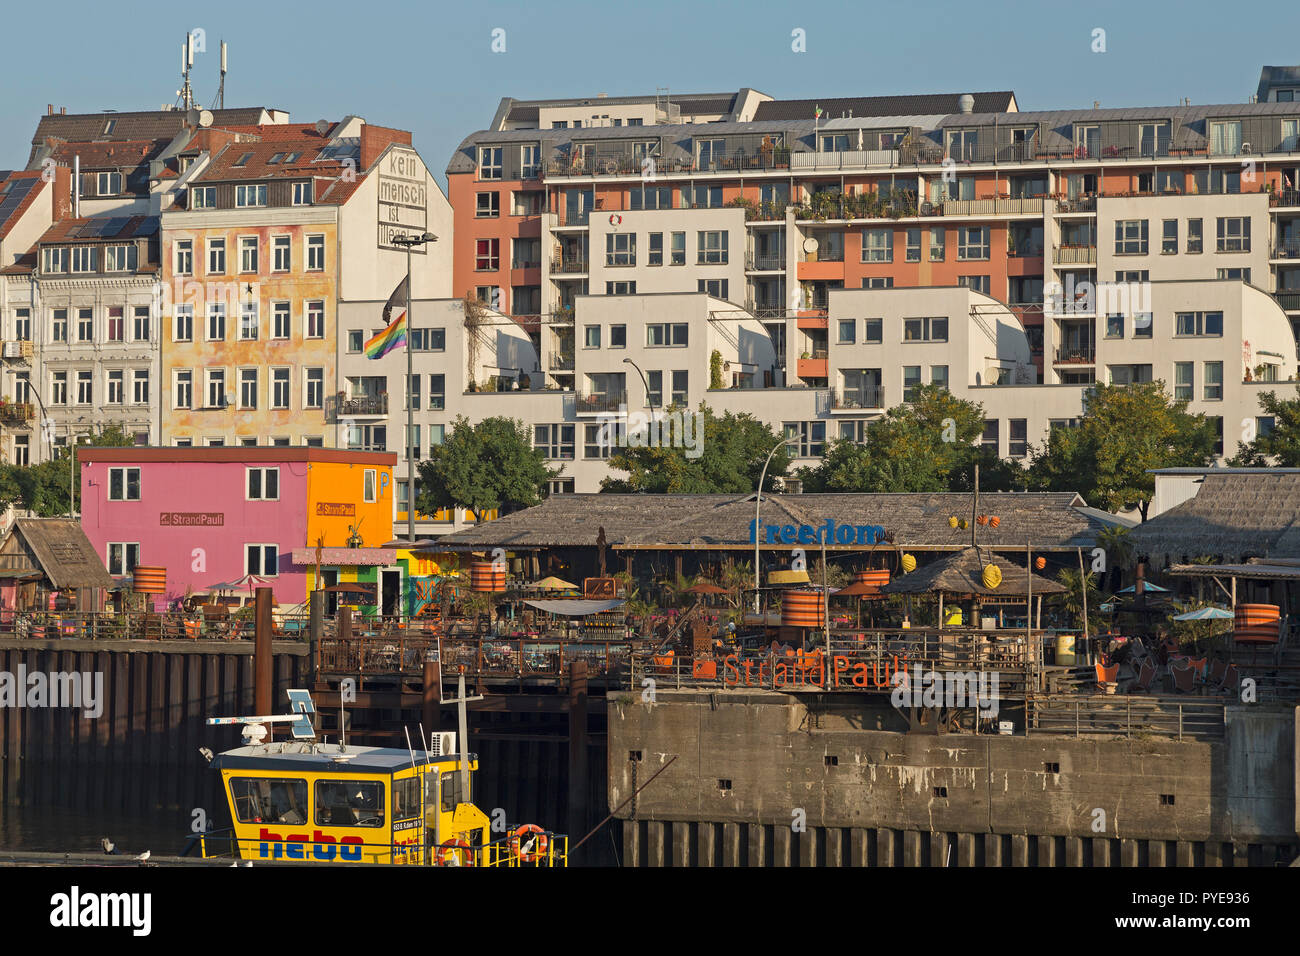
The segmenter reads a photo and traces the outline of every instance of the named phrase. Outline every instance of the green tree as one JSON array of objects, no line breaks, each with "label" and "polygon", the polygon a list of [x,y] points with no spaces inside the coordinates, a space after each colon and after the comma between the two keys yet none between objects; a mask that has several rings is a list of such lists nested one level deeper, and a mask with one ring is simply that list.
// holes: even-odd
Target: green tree
[{"label": "green tree", "polygon": [[1300,466],[1300,384],[1295,398],[1283,398],[1272,392],[1261,393],[1258,397],[1261,414],[1273,418],[1273,428],[1266,434],[1257,434],[1252,441],[1243,444],[1238,453],[1229,463],[1235,466],[1244,467],[1259,467],[1270,466],[1294,468]]},{"label": "green tree", "polygon": [[[69,514],[69,491],[73,494],[73,511],[80,511],[80,481],[73,481],[72,469],[73,465],[72,456],[65,447],[58,456],[35,465],[27,466],[5,465],[0,471],[0,504],[22,508],[39,517],[55,517]],[[117,425],[110,425],[88,435],[75,437],[76,447],[124,447],[134,445],[134,437]]]},{"label": "green tree", "polygon": [[1086,409],[1077,427],[1054,429],[1041,447],[1034,448],[1028,474],[1031,485],[1042,490],[1079,492],[1090,505],[1112,511],[1136,506],[1145,522],[1154,489],[1154,476],[1148,472],[1156,468],[1204,466],[1213,459],[1216,436],[1213,424],[1203,415],[1186,413],[1187,402],[1170,400],[1162,381],[1125,385],[1096,385],[1086,394]]},{"label": "green tree", "polygon": [[[819,466],[799,470],[807,492],[924,492],[949,490],[950,484],[968,472],[982,453],[972,443],[984,432],[984,414],[981,404],[958,399],[941,386],[918,386],[912,402],[889,408],[884,417],[868,425],[862,444],[844,438],[831,443]],[[986,487],[982,472],[980,485]]]},{"label": "green tree", "polygon": [[[738,494],[754,491],[769,453],[781,437],[748,413],[735,414],[730,411],[717,418],[706,404],[701,404],[698,415],[691,427],[692,446],[662,432],[662,440],[652,447],[621,447],[609,459],[610,468],[627,473],[627,477],[602,479],[601,491],[624,493],[707,493]],[[788,452],[783,448],[776,452],[767,468],[765,487],[770,491],[776,478],[785,475],[789,462]],[[680,410],[684,421],[692,415],[689,411]]]},{"label": "green tree", "polygon": [[464,416],[458,416],[446,441],[433,449],[429,459],[419,464],[420,489],[416,498],[417,510],[429,515],[441,509],[461,507],[469,510],[479,517],[485,512],[506,506],[525,507],[540,503],[548,482],[560,472],[547,468],[542,450],[532,448],[528,426],[521,421],[500,417],[488,418],[472,427]]}]

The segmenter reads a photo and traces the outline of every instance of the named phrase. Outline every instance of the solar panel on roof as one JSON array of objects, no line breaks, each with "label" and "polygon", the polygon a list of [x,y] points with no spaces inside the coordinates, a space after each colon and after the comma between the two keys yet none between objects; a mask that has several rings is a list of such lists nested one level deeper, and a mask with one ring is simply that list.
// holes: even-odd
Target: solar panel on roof
[{"label": "solar panel on roof", "polygon": [[0,198],[0,223],[4,222],[22,202],[35,184],[36,179],[20,179],[11,182],[8,189]]},{"label": "solar panel on roof", "polygon": [[129,223],[131,217],[114,217],[103,221],[99,234],[100,236],[105,237],[117,236]]},{"label": "solar panel on roof", "polygon": [[142,237],[154,235],[158,231],[159,225],[157,218],[148,218],[140,227],[137,231],[137,235]]}]

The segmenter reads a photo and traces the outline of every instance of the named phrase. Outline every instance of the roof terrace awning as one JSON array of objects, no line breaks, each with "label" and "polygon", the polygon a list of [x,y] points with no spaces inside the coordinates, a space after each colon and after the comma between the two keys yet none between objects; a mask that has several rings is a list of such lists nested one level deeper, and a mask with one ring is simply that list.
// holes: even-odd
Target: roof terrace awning
[{"label": "roof terrace awning", "polygon": [[625,600],[578,600],[528,600],[523,603],[539,610],[565,616],[588,616],[617,608],[624,604]]}]

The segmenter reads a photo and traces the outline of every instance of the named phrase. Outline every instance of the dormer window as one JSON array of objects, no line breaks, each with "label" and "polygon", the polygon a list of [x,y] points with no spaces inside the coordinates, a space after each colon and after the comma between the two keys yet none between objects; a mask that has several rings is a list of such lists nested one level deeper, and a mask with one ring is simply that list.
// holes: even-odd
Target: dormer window
[{"label": "dormer window", "polygon": [[195,160],[195,157],[191,156],[181,156],[178,160],[178,170],[182,175],[191,167]]},{"label": "dormer window", "polygon": [[122,177],[120,172],[99,172],[97,176],[97,183],[96,192],[98,196],[111,196],[120,194],[122,190]]},{"label": "dormer window", "polygon": [[235,203],[236,207],[266,206],[266,184],[250,184],[248,185],[237,185],[235,191]]},{"label": "dormer window", "polygon": [[68,272],[69,258],[69,250],[65,247],[55,247],[43,249],[43,272],[50,274],[59,274]]},{"label": "dormer window", "polygon": [[90,246],[79,246],[71,248],[72,273],[84,273],[96,271],[97,266],[97,248]]},{"label": "dormer window", "polygon": [[293,205],[312,205],[313,197],[312,181],[293,182],[292,197],[292,201]]},{"label": "dormer window", "polygon": [[232,165],[236,167],[242,167],[246,165],[249,159],[253,156],[253,152],[246,152]]}]

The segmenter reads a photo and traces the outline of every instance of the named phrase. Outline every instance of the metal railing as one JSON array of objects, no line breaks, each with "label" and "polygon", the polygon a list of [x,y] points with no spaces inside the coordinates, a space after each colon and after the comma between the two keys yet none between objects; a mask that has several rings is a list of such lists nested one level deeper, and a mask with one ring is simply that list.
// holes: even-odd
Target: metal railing
[{"label": "metal railing", "polygon": [[579,394],[576,399],[576,409],[577,413],[616,411],[627,403],[627,394],[625,390],[616,393],[592,394]]},{"label": "metal railing", "polygon": [[346,393],[340,392],[337,396],[338,415],[345,416],[386,415],[388,411],[388,393],[350,397]]},{"label": "metal railing", "polygon": [[1278,240],[1274,247],[1272,258],[1300,258],[1300,238]]},{"label": "metal railing", "polygon": [[575,358],[574,354],[551,352],[549,359],[549,366],[551,370],[560,371],[572,371],[575,366]]},{"label": "metal railing", "polygon": [[34,409],[31,403],[0,402],[0,421],[7,423],[23,423],[30,422],[34,416]]},{"label": "metal railing", "polygon": [[1285,188],[1280,190],[1276,190],[1270,194],[1270,206],[1276,206],[1289,207],[1300,206],[1300,189],[1294,188]]},{"label": "metal railing", "polygon": [[746,252],[746,269],[752,271],[780,271],[785,269],[786,258],[784,254],[757,254],[753,252]]},{"label": "metal railing", "polygon": [[879,386],[846,391],[830,390],[830,401],[832,409],[878,409],[883,408],[883,388]]},{"label": "metal railing", "polygon": [[1028,733],[1061,733],[1077,736],[1096,734],[1132,736],[1147,734],[1175,737],[1180,740],[1189,737],[1201,739],[1223,737],[1225,705],[1217,701],[1194,701],[1147,696],[1093,695],[1087,696],[1053,695],[1032,697],[1028,702]]},{"label": "metal railing", "polygon": [[1275,298],[1281,307],[1286,311],[1300,311],[1300,291],[1284,291],[1275,294]]},{"label": "metal railing", "polygon": [[33,344],[31,340],[27,339],[21,340],[12,340],[3,342],[3,359],[31,359],[33,355]]},{"label": "metal railing", "polygon": [[567,255],[554,257],[552,261],[551,269],[552,273],[585,273],[589,271],[589,258],[585,256],[577,256]]},{"label": "metal railing", "polygon": [[[202,639],[252,640],[255,634],[252,604],[242,608],[230,608],[220,605],[207,605],[194,612],[133,612],[22,611],[0,610],[0,638],[42,640],[194,640]],[[294,639],[305,635],[308,623],[304,613],[278,614],[274,624],[275,639]]]},{"label": "metal railing", "polygon": [[1043,198],[1025,198],[1021,199],[1003,198],[989,198],[970,200],[944,200],[941,205],[943,216],[1004,215],[1031,214],[1039,215],[1043,213],[1044,202]]},{"label": "metal railing", "polygon": [[1053,250],[1053,261],[1058,264],[1097,264],[1097,245],[1086,246],[1064,245],[1058,245]]},{"label": "metal railing", "polygon": [[1053,363],[1058,365],[1065,364],[1087,364],[1094,363],[1096,358],[1096,351],[1095,346],[1080,347],[1068,346],[1057,347],[1054,354]]}]

